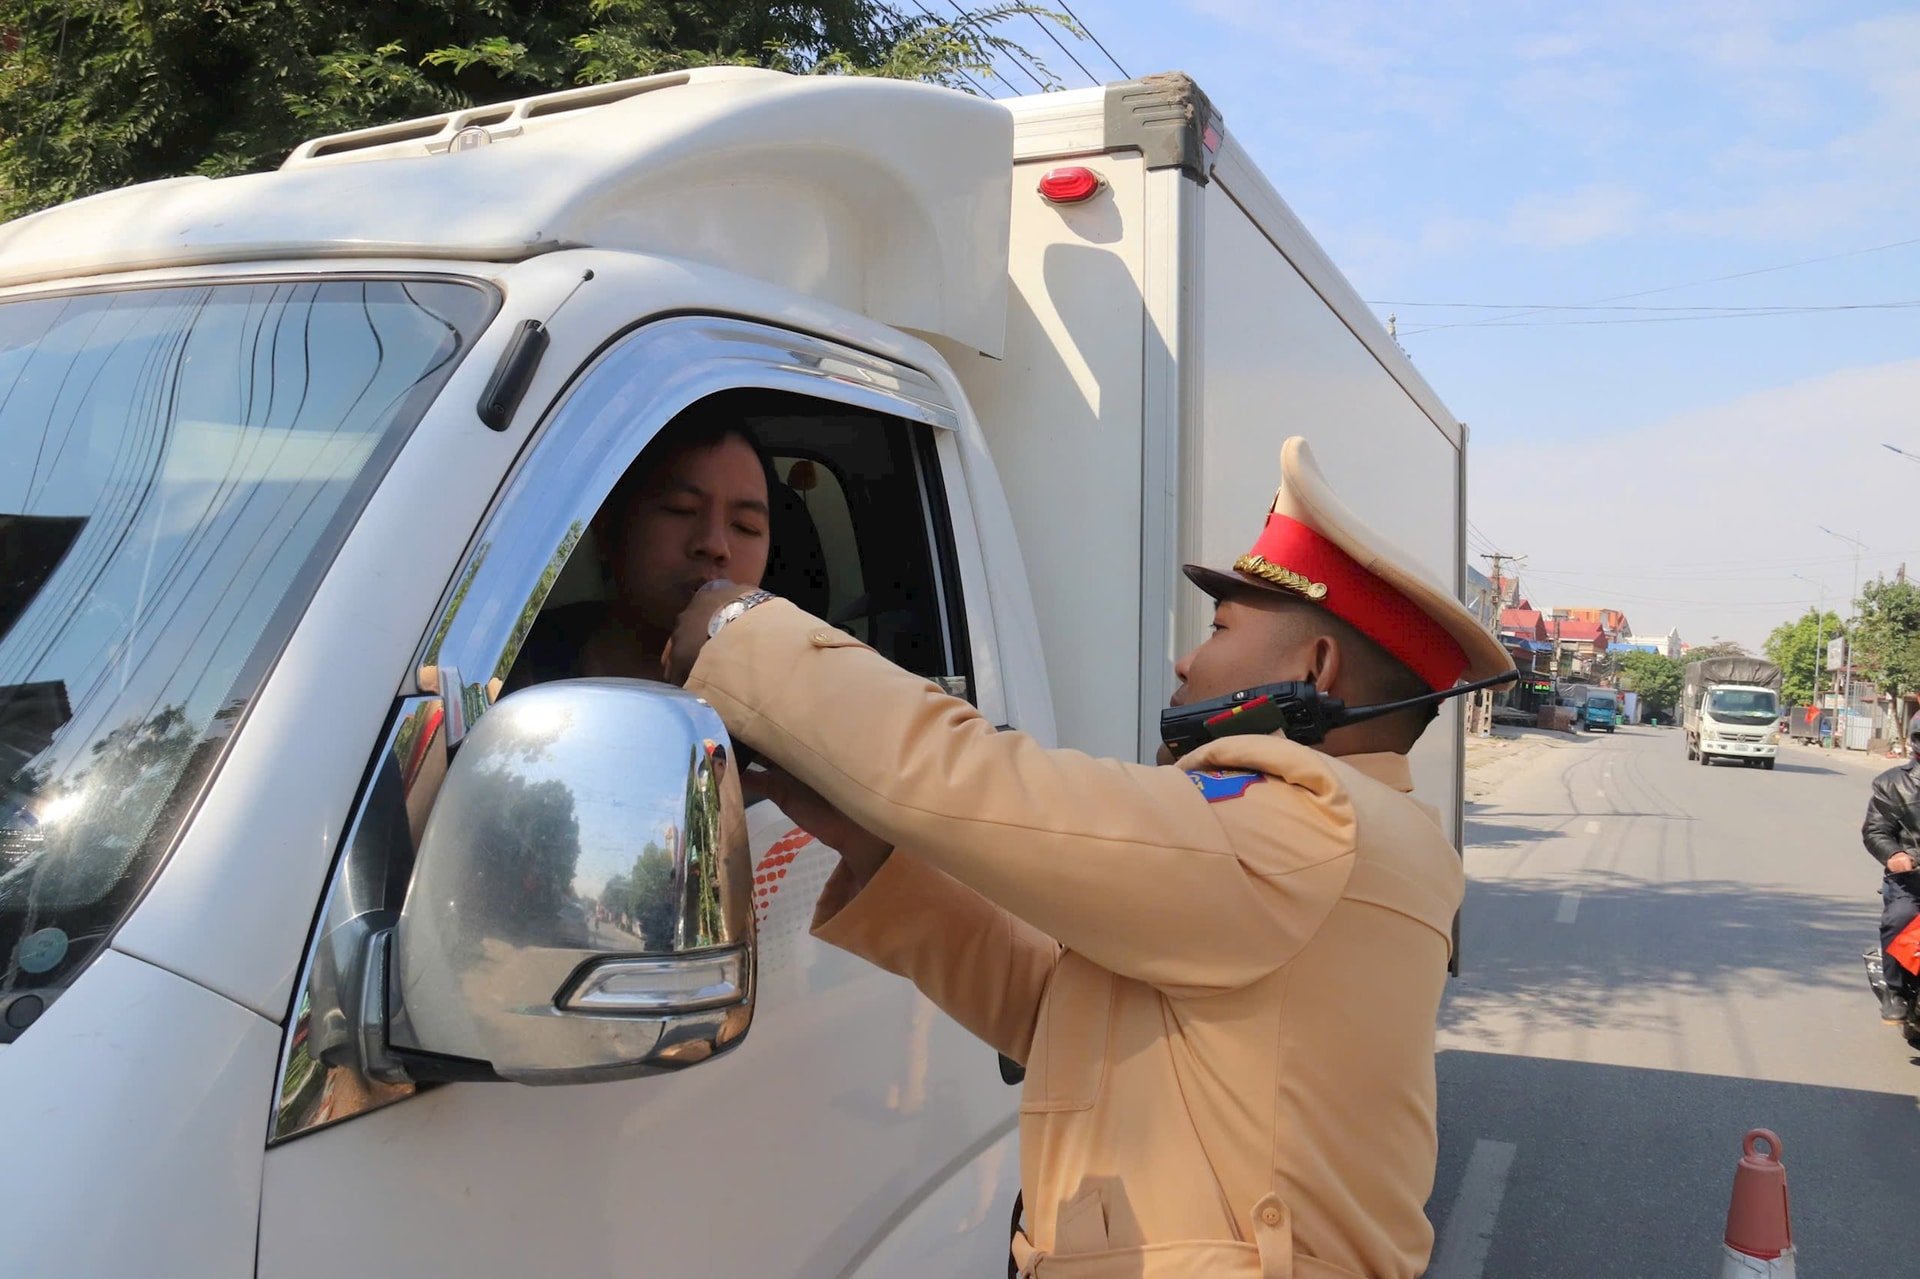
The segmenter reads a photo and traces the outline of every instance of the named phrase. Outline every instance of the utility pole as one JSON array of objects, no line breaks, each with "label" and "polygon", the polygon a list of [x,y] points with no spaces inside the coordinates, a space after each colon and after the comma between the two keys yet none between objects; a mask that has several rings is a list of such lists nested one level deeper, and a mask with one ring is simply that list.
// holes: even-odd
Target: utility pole
[{"label": "utility pole", "polygon": [[[1490,627],[1497,640],[1500,634],[1500,612],[1507,607],[1507,585],[1502,573],[1502,563],[1518,564],[1527,557],[1496,552],[1488,554],[1482,553],[1481,558],[1490,561],[1494,588],[1494,614],[1490,621]],[[1491,731],[1494,694],[1493,690],[1483,690],[1473,696],[1473,730],[1484,734]]]},{"label": "utility pole", "polygon": [[[1849,537],[1822,526],[1818,526],[1822,532],[1853,545],[1854,557],[1853,586],[1849,601],[1849,621],[1851,621],[1858,594],[1859,561],[1864,544],[1858,537]],[[1851,662],[1852,654],[1851,637],[1844,640],[1844,667],[1842,701],[1847,724],[1851,724],[1853,695]]]},{"label": "utility pole", "polygon": [[1502,608],[1507,607],[1505,585],[1505,580],[1502,574],[1502,563],[1507,562],[1517,565],[1526,559],[1527,555],[1509,555],[1495,551],[1494,553],[1483,553],[1480,558],[1490,561],[1497,597]]},{"label": "utility pole", "polygon": [[1816,725],[1820,708],[1818,688],[1818,678],[1824,643],[1824,585],[1795,572],[1793,576],[1807,583],[1816,585],[1819,591],[1819,602],[1817,609],[1816,645],[1813,654],[1811,677],[1811,694],[1816,712]]}]

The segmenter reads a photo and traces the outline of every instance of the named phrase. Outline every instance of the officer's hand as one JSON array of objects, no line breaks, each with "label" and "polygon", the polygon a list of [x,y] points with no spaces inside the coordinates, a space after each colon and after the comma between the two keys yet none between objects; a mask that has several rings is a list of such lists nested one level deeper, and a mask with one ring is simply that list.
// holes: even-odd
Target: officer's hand
[{"label": "officer's hand", "polygon": [[750,770],[742,776],[742,788],[750,795],[771,799],[799,826],[839,854],[862,888],[893,851],[891,846],[858,824],[818,794],[775,765],[764,764],[765,771]]},{"label": "officer's hand", "polygon": [[1903,851],[1890,858],[1886,865],[1887,870],[1898,875],[1915,871],[1917,863],[1914,855]]},{"label": "officer's hand", "polygon": [[683,686],[709,638],[708,627],[714,615],[725,605],[753,592],[755,588],[717,579],[696,591],[680,616],[662,654],[661,663],[667,682]]}]

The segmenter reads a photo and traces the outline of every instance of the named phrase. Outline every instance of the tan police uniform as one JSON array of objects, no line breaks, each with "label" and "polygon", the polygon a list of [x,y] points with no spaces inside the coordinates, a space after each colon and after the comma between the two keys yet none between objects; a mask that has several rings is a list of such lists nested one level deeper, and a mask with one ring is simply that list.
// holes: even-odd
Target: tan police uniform
[{"label": "tan police uniform", "polygon": [[[739,739],[770,757],[898,850],[859,892],[843,868],[829,881],[816,914],[817,935],[907,978],[988,1044],[1027,1066],[1020,1130],[1026,1229],[1013,1242],[1021,1273],[1049,1279],[1265,1279],[1419,1275],[1433,1243],[1423,1211],[1437,1158],[1433,1034],[1463,875],[1436,814],[1411,798],[1407,760],[1397,753],[1335,757],[1276,737],[1242,736],[1212,742],[1168,768],[1097,759],[996,730],[973,709],[785,602],[770,602],[727,624],[701,654],[688,687],[709,699]],[[1326,488],[1299,440],[1283,452],[1283,486],[1263,537],[1227,584],[1289,590],[1328,605],[1384,583],[1459,640],[1455,677],[1498,673],[1505,651],[1439,588],[1417,583],[1372,544]],[[1270,536],[1279,517],[1327,545]],[[1436,643],[1420,628],[1395,643]],[[1202,570],[1189,570],[1209,590],[1226,589]]]}]

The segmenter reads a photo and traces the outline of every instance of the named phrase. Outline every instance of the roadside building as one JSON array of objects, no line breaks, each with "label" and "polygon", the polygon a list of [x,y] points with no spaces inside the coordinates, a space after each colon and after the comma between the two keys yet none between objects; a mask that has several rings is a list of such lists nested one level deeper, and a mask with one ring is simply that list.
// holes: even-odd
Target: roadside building
[{"label": "roadside building", "polygon": [[1673,660],[1678,660],[1684,647],[1676,628],[1663,636],[1648,636],[1633,634],[1628,635],[1625,641],[1626,647],[1643,651],[1653,652]]},{"label": "roadside building", "polygon": [[1587,679],[1592,674],[1595,662],[1608,651],[1610,635],[1606,627],[1599,621],[1570,617],[1567,610],[1556,610],[1546,623],[1558,657],[1558,674],[1563,678]]},{"label": "roadside building", "polygon": [[1596,607],[1580,607],[1559,610],[1568,620],[1594,623],[1606,631],[1609,636],[1624,636],[1630,634],[1632,629],[1625,614],[1620,610]]},{"label": "roadside building", "polygon": [[1522,597],[1516,597],[1515,606],[1501,610],[1498,619],[1499,636],[1521,676],[1505,703],[1518,709],[1531,711],[1552,701],[1554,682],[1550,664],[1554,646],[1550,638],[1545,617]]}]

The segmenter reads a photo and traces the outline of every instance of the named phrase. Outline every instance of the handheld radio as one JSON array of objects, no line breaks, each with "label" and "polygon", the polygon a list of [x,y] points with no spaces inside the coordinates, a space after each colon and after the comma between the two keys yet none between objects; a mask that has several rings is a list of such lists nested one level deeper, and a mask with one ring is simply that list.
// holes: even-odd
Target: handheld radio
[{"label": "handheld radio", "polygon": [[1339,699],[1322,693],[1312,681],[1288,681],[1254,687],[1202,702],[1165,709],[1161,716],[1161,737],[1177,759],[1211,740],[1234,735],[1282,733],[1287,739],[1305,745],[1318,745],[1332,730],[1518,680],[1518,672],[1508,672],[1492,678],[1394,702],[1349,708]]}]

